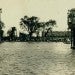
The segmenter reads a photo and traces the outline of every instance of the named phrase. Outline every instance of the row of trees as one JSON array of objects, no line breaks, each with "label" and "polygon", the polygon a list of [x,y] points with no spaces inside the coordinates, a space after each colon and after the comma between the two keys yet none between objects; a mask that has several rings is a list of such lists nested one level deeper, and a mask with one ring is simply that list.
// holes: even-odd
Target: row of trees
[{"label": "row of trees", "polygon": [[[50,20],[46,22],[42,22],[38,21],[40,20],[38,17],[34,16],[31,17],[25,16],[22,18],[21,17],[20,26],[21,29],[26,29],[26,30],[29,34],[28,33],[30,41],[32,37],[32,34],[37,32],[37,30],[38,32],[41,27],[42,31],[43,31],[47,30],[46,31],[45,37],[46,35],[49,31],[52,32],[52,28],[56,25],[56,21],[51,19],[52,20]],[[16,28],[17,27],[11,27],[11,29],[7,31],[7,36],[8,34],[7,39],[10,40],[16,40],[13,38],[17,37],[16,32],[15,34]],[[5,32],[1,29],[4,27],[4,24],[1,20],[0,25],[0,37],[1,41],[3,37],[3,32]]]},{"label": "row of trees", "polygon": [[[39,33],[40,29],[39,31],[40,27],[42,32],[45,31],[47,31],[45,33],[45,37],[49,31],[50,32],[52,33],[52,28],[56,25],[56,21],[51,19],[49,21],[45,22],[41,22],[39,21],[40,19],[38,17],[34,16],[31,17],[25,16],[22,18],[21,19],[20,26],[23,30],[24,28],[27,29],[28,33],[29,31],[29,35],[30,41],[32,39],[32,35],[33,33],[37,33],[37,30]],[[38,38],[38,35],[37,36]]]}]

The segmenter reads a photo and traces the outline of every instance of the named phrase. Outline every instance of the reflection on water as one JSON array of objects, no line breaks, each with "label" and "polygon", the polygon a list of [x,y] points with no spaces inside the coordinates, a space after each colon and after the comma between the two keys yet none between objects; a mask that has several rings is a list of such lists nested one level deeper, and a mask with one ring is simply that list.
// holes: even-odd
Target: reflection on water
[{"label": "reflection on water", "polygon": [[11,42],[6,42],[1,44],[0,45],[0,75],[75,75],[75,50],[71,50],[70,48],[70,44],[66,44],[59,42],[60,43],[50,42],[52,43],[43,42],[39,43],[38,41],[38,43],[34,42],[33,43],[21,42],[15,42],[9,43]]}]

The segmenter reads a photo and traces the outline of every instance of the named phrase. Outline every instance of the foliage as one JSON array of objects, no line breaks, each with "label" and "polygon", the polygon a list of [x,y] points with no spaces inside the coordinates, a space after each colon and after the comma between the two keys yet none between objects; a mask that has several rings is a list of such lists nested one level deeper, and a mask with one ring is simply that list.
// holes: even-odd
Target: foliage
[{"label": "foliage", "polygon": [[11,29],[7,31],[7,33],[10,39],[13,40],[14,39],[16,35],[15,36],[16,27],[11,27]]},{"label": "foliage", "polygon": [[35,31],[39,29],[37,28],[41,28],[40,27],[44,29],[44,30],[47,29],[48,30],[53,28],[54,26],[55,24],[56,26],[56,21],[54,20],[50,20],[46,22],[39,22],[39,18],[34,16],[30,17],[26,16],[23,17],[25,18],[21,18],[20,27],[21,27],[25,28],[27,25],[29,34],[31,36],[33,32],[37,32]]},{"label": "foliage", "polygon": [[4,24],[1,20],[0,23],[0,31],[4,26]]}]

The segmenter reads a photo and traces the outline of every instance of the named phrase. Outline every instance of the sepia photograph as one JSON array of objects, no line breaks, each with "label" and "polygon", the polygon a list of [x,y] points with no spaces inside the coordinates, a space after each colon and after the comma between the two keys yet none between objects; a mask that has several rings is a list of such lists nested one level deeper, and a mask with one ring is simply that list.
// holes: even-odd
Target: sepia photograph
[{"label": "sepia photograph", "polygon": [[5,0],[0,0],[0,75],[75,75],[75,1],[73,0]]}]

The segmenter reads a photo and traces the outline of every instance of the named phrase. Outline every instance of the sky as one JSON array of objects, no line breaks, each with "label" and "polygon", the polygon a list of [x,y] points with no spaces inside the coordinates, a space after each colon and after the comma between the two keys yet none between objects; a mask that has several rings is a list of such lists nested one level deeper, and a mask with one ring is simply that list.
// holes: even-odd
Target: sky
[{"label": "sky", "polygon": [[11,27],[14,26],[18,28],[19,31],[19,23],[21,18],[26,15],[31,16],[36,16],[40,18],[40,21],[48,21],[50,19],[56,20],[57,24],[57,26],[53,29],[58,31],[62,30],[61,31],[67,30],[68,27],[67,22],[67,13],[69,9],[74,8],[75,8],[75,0],[0,0],[0,8],[2,8],[1,20],[5,23],[5,29],[3,30],[7,30]]}]

